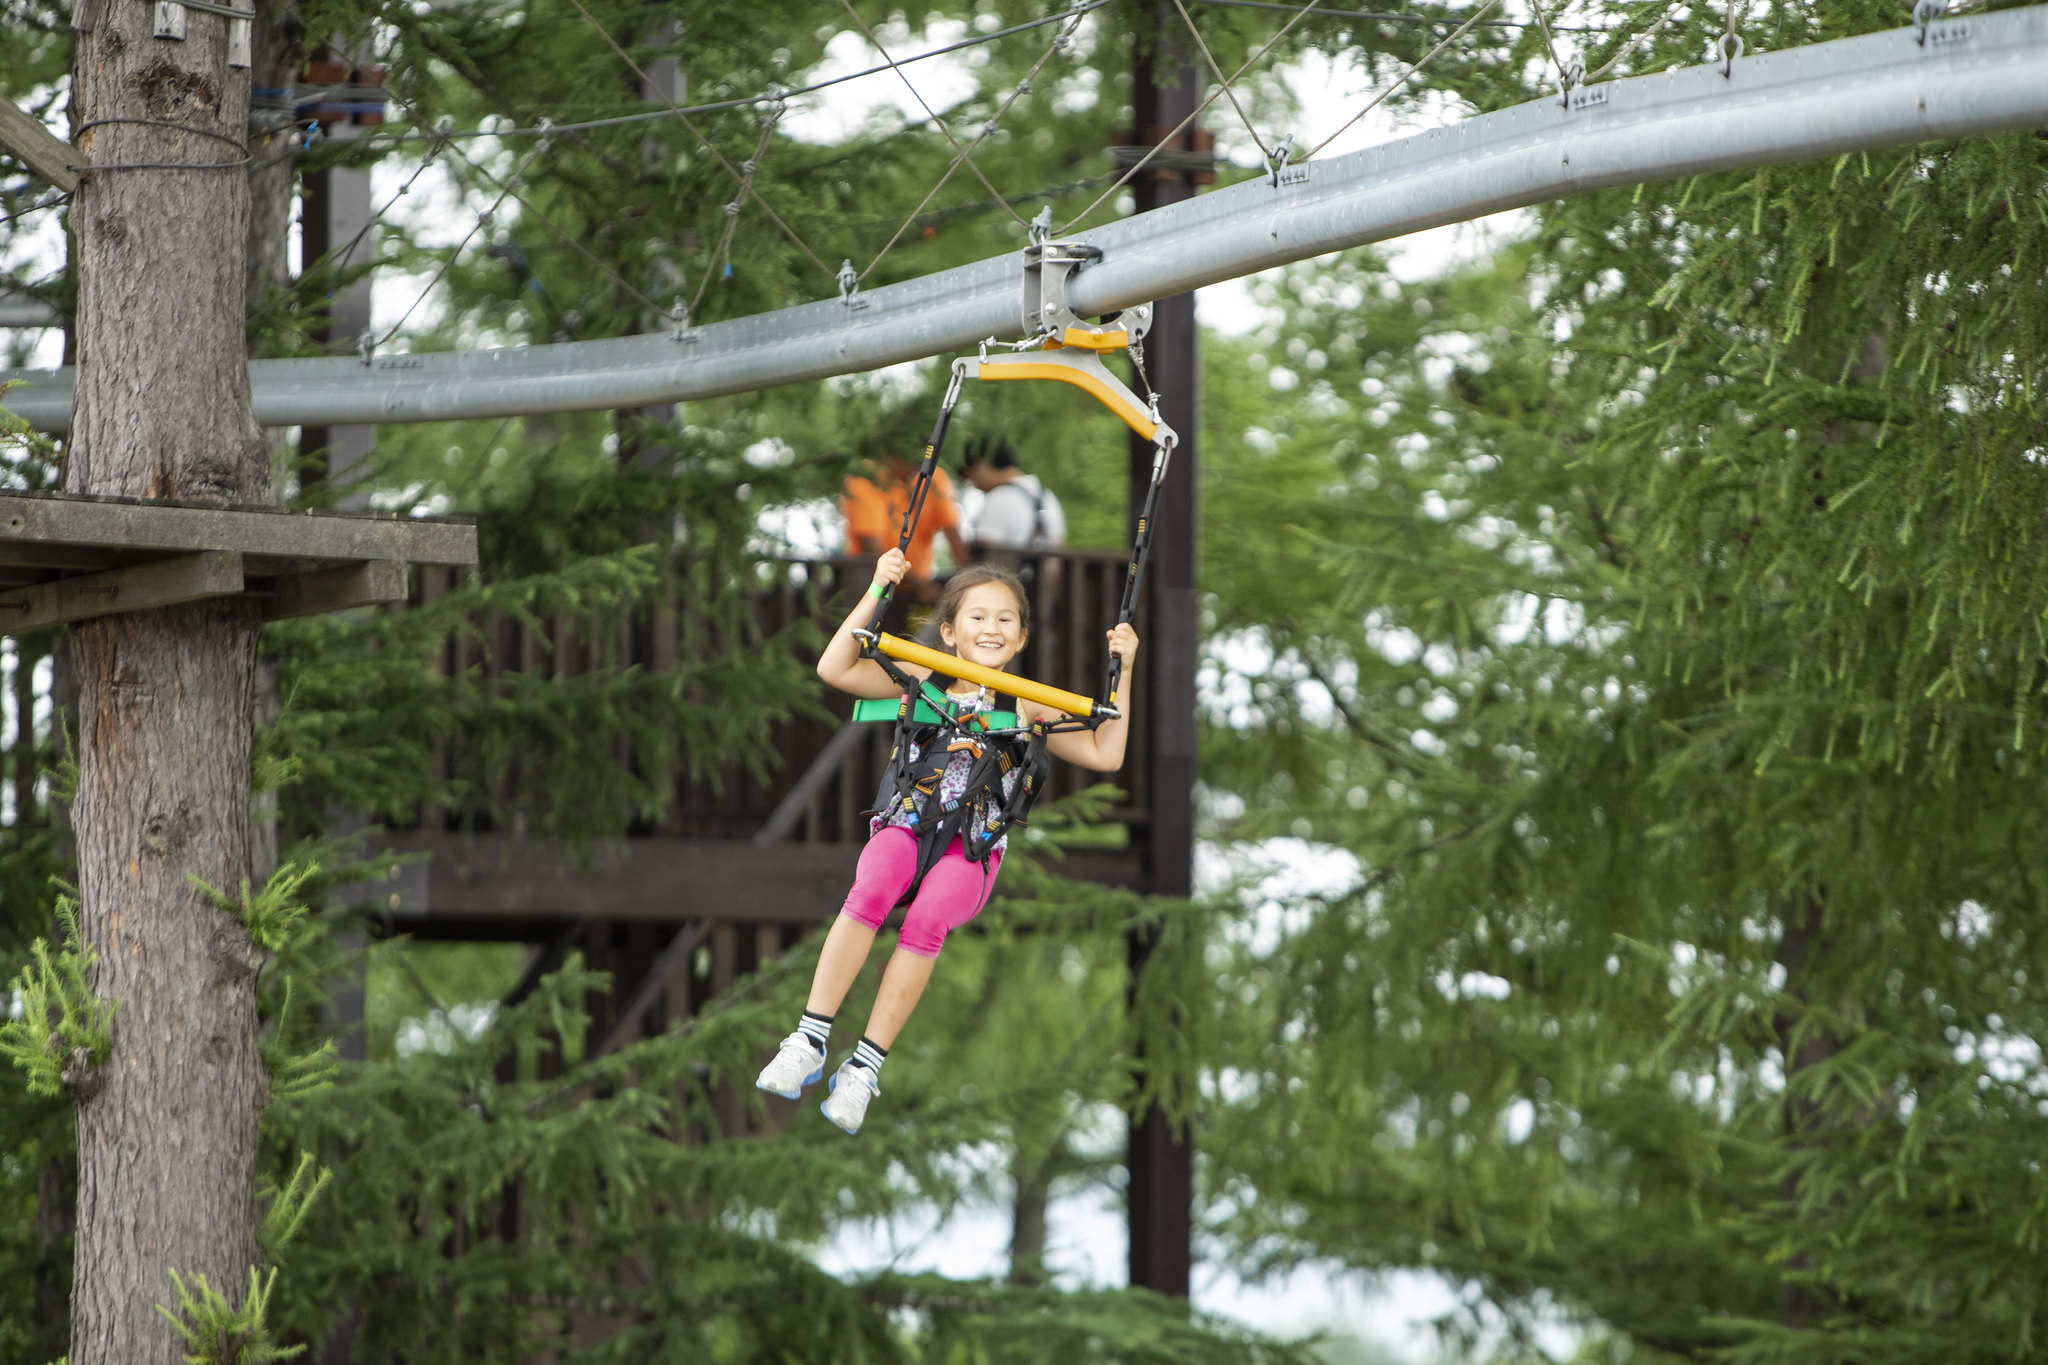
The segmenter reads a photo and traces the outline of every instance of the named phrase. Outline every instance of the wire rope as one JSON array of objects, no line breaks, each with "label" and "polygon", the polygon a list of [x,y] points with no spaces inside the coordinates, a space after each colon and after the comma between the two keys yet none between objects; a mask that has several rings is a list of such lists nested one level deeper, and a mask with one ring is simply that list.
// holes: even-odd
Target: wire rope
[{"label": "wire rope", "polygon": [[47,198],[37,203],[28,205],[6,215],[0,217],[0,225],[11,223],[30,214],[46,209],[60,206],[70,199],[71,194],[68,190]]},{"label": "wire rope", "polygon": [[[842,4],[875,48],[881,54],[925,112],[932,124],[945,137],[956,153],[962,152],[961,145],[944,122],[902,71],[900,66],[882,45],[879,38],[854,7],[850,0],[841,0]],[[976,162],[966,156],[966,163],[983,185],[1001,206],[1019,223],[1028,225],[1023,217],[1014,210]]]},{"label": "wire rope", "polygon": [[856,287],[868,277],[888,254],[965,160],[991,135],[1016,101],[1031,90],[1033,81],[1055,54],[1066,49],[1071,44],[1071,36],[1088,11],[1078,7],[1068,12],[1068,23],[1057,32],[1045,51],[1012,90],[971,142],[957,153],[953,161],[912,212],[902,223],[868,265],[852,282]]},{"label": "wire rope", "polygon": [[228,135],[189,125],[159,119],[128,117],[107,117],[89,121],[79,126],[76,132],[78,139],[94,128],[109,125],[130,125],[166,129],[222,142],[243,154],[239,160],[210,163],[131,162],[67,164],[67,169],[78,173],[139,170],[217,170],[238,169],[251,165],[255,158],[246,143]]},{"label": "wire rope", "polygon": [[718,273],[721,262],[727,259],[743,204],[751,187],[753,177],[770,144],[780,113],[772,113],[764,121],[753,157],[743,164],[744,175],[738,196],[725,206],[726,221],[719,243],[701,276],[686,317],[695,317],[713,277]]},{"label": "wire rope", "polygon": [[1497,5],[1500,0],[1488,0],[1468,20],[1420,58],[1333,133],[1308,152],[1301,160],[1313,158],[1426,67],[1438,54],[1474,26],[1478,19]]},{"label": "wire rope", "polygon": [[[1044,26],[1067,22],[1074,10],[1063,10],[1058,13],[975,36],[855,71],[780,91],[779,97],[787,101],[849,82],[889,72],[895,66],[907,65],[993,42]],[[688,115],[717,113],[772,102],[778,95],[765,91],[721,100],[591,120],[557,123],[552,131],[565,134],[669,119],[679,112]],[[446,134],[456,140],[537,136],[538,129],[528,127],[497,130],[476,129]],[[441,134],[417,132],[384,134],[376,140],[386,142],[430,141]],[[1114,0],[1086,0],[1074,8],[1084,13],[1103,8]]]},{"label": "wire rope", "polygon": [[[1662,0],[1664,12],[1653,26],[1636,34],[1600,67],[1582,78],[1582,84],[1595,81],[1606,75],[1642,44],[1652,39],[1670,23],[1685,0]],[[1656,5],[1645,6],[1644,13]]]},{"label": "wire rope", "polygon": [[[1385,22],[1397,22],[1445,28],[1455,27],[1460,21],[1453,17],[1440,17],[1410,12],[1379,12],[1317,8],[1317,17],[1328,19],[1350,19]],[[1304,7],[1275,0],[1193,0],[1199,4],[1285,13],[1298,13]],[[1484,21],[1479,28],[1525,28],[1531,21],[1514,19],[1499,19]],[[1607,27],[1559,25],[1554,32],[1591,33],[1606,33],[1618,30]]]},{"label": "wire rope", "polygon": [[836,280],[836,274],[760,195],[684,111],[650,79],[645,71],[579,0],[568,1],[628,65],[640,79],[644,88],[655,90],[673,113],[725,170],[743,184],[744,193],[752,198],[785,235],[822,271]]},{"label": "wire rope", "polygon": [[1570,84],[1570,77],[1563,62],[1559,58],[1542,6],[1541,0],[1528,0],[1552,67],[1557,73],[1567,92]]},{"label": "wire rope", "polygon": [[1260,135],[1236,95],[1230,78],[1225,77],[1220,67],[1182,0],[1172,0],[1175,6],[1211,70],[1221,84],[1224,92],[1263,157],[1270,162],[1274,154]]},{"label": "wire rope", "polygon": [[481,213],[464,238],[448,253],[426,285],[396,322],[372,344],[379,347],[391,341],[418,307],[448,273],[455,261],[478,233],[494,223],[497,211],[514,192],[513,188],[525,171],[549,144],[544,137],[528,154],[511,177],[512,183],[504,186],[491,208]]},{"label": "wire rope", "polygon": [[[1061,235],[1071,232],[1174,141],[1212,104],[1220,91],[1209,95],[1157,144],[1120,176],[1094,201],[1059,230]],[[1318,0],[1310,0],[1309,5],[1298,10],[1282,29],[1239,67],[1230,79],[1235,80],[1262,58],[1305,17],[1316,8]]]},{"label": "wire rope", "polygon": [[487,168],[456,146],[455,154],[493,186],[500,188],[529,213],[597,268],[648,307],[659,314],[662,307],[586,246],[572,233],[555,222],[542,210],[518,192],[518,174],[513,176],[511,183],[502,182]]}]

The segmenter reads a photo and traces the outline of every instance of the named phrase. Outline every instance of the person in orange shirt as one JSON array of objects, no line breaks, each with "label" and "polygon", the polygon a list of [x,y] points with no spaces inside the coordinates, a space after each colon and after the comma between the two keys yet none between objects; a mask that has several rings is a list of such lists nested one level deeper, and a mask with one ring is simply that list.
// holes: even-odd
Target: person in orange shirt
[{"label": "person in orange shirt", "polygon": [[[903,457],[890,455],[877,462],[873,477],[853,475],[846,480],[840,505],[847,527],[847,554],[878,557],[897,543],[916,471]],[[956,566],[968,563],[968,550],[960,529],[961,517],[950,479],[943,468],[937,469],[907,552],[910,577],[929,581],[933,564],[933,542],[936,535],[944,534]]]}]

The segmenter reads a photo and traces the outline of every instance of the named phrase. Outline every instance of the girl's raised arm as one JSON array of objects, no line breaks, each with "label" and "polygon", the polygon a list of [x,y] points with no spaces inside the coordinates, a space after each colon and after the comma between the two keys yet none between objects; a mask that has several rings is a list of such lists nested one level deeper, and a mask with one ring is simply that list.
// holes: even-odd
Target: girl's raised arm
[{"label": "girl's raised arm", "polygon": [[[854,632],[866,628],[876,602],[888,586],[900,582],[908,571],[908,557],[899,549],[891,548],[877,560],[874,578],[866,593],[857,601],[819,657],[815,671],[823,682],[857,697],[886,699],[899,696],[899,688],[875,661],[863,658]],[[930,676],[927,669],[900,661],[897,666],[907,673],[920,678]]]},{"label": "girl's raised arm", "polygon": [[[1046,750],[1056,757],[1088,769],[1105,772],[1116,772],[1124,763],[1129,726],[1128,700],[1139,641],[1132,626],[1121,622],[1109,634],[1109,650],[1123,660],[1117,694],[1110,702],[1119,712],[1118,718],[1104,722],[1091,731],[1083,733],[1072,732],[1054,735],[1047,740]],[[1033,706],[1032,711],[1042,714],[1055,714],[1042,707]]]}]

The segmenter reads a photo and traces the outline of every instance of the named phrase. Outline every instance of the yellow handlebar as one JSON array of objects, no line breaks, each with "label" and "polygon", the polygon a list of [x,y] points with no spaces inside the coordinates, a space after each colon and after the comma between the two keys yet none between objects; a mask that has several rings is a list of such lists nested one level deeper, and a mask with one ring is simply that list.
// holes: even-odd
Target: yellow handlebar
[{"label": "yellow handlebar", "polygon": [[1003,694],[1049,706],[1074,716],[1112,718],[1120,715],[1113,706],[1098,703],[1087,697],[963,660],[950,654],[884,633],[877,638],[879,651],[895,660],[921,665],[948,676],[988,687]]}]

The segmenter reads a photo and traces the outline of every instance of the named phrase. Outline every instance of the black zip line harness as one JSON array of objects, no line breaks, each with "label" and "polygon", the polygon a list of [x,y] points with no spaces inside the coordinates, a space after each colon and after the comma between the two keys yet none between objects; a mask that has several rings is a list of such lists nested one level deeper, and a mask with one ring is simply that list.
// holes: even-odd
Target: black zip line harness
[{"label": "black zip line harness", "polygon": [[[1011,827],[1025,824],[1050,768],[1046,742],[1055,734],[1091,731],[1122,714],[1116,706],[1123,661],[1112,652],[1101,701],[991,669],[883,632],[882,626],[894,593],[893,583],[880,596],[867,627],[856,632],[862,658],[874,661],[904,693],[896,711],[891,755],[870,814],[890,819],[901,812],[918,843],[916,870],[898,905],[913,901],[929,872],[957,836],[969,861],[984,863]],[[983,343],[976,357],[957,359],[908,499],[897,549],[909,550],[965,380],[1052,380],[1077,386],[1102,402],[1154,446],[1153,469],[1137,525],[1117,623],[1127,624],[1135,613],[1162,487],[1178,436],[1160,419],[1159,398],[1143,375],[1142,344],[1152,319],[1152,305],[1138,305],[1090,325],[1074,315],[1065,301],[1066,276],[1103,256],[1100,249],[1073,241],[1049,241],[1049,210],[1034,225],[1035,241],[1023,254],[1025,339],[991,355],[994,340]],[[959,710],[942,690],[904,670],[903,662],[1065,713],[1000,728],[982,709]],[[1129,350],[1148,397],[1142,401],[1102,363],[1104,352]],[[958,753],[972,755],[964,791],[949,800],[940,795],[941,780]]]}]

